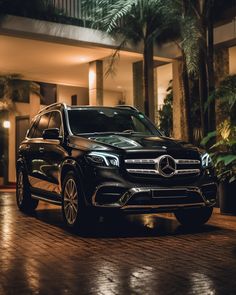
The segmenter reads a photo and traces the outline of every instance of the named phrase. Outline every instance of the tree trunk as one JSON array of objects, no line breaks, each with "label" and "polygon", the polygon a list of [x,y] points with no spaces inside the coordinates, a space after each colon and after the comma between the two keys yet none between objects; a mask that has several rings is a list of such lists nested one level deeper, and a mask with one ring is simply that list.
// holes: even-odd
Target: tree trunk
[{"label": "tree trunk", "polygon": [[185,108],[185,112],[187,127],[187,133],[188,141],[192,143],[193,143],[193,128],[192,121],[190,117],[191,110],[190,101],[190,96],[189,79],[187,69],[187,67],[185,57],[183,52],[183,68],[182,72],[183,90],[184,94],[183,96]]},{"label": "tree trunk", "polygon": [[[211,10],[208,20],[208,87],[209,95],[211,95],[214,93],[215,89],[214,67],[214,32],[212,16],[212,12]],[[210,132],[215,130],[216,128],[216,121],[215,104],[215,100],[214,100],[209,104],[208,109],[208,131]]]},{"label": "tree trunk", "polygon": [[206,65],[206,58],[205,53],[203,49],[200,49],[199,64],[199,92],[200,106],[201,120],[201,124],[203,137],[207,135],[208,131],[208,115],[206,111],[205,113],[205,103],[207,102],[208,98],[208,83]]},{"label": "tree trunk", "polygon": [[144,61],[144,90],[145,88],[144,94],[145,92],[144,106],[145,114],[150,118],[153,123],[154,121],[155,116],[154,91],[154,79],[153,64],[154,66],[153,57],[153,42],[150,42],[144,41],[144,55],[143,53]]}]

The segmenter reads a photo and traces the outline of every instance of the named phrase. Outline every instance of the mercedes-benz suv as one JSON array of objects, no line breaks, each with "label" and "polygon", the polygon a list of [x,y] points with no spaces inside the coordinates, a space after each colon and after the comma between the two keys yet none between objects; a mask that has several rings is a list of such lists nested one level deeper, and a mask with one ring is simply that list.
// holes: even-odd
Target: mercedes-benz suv
[{"label": "mercedes-benz suv", "polygon": [[39,112],[33,120],[24,140],[21,144],[19,150],[16,169],[17,173],[17,205],[21,211],[30,211],[36,209],[39,200],[45,201],[62,206],[62,212],[66,225],[72,228],[81,227],[93,220],[95,216],[107,214],[118,212],[138,214],[160,212],[173,212],[180,223],[184,225],[201,225],[209,220],[216,200],[217,186],[211,160],[208,154],[187,143],[166,137],[158,130],[146,116],[134,108],[127,106],[108,107],[98,106],[67,106],[63,104],[55,104],[45,108]]}]

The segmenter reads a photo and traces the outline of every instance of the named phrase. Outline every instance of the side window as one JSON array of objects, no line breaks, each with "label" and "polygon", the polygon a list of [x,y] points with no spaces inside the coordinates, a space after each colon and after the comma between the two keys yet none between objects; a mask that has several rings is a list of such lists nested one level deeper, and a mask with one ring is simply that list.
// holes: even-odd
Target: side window
[{"label": "side window", "polygon": [[55,111],[51,113],[51,115],[49,123],[48,128],[58,128],[60,131],[60,135],[62,135],[62,127],[61,116],[59,112],[57,111]]},{"label": "side window", "polygon": [[43,115],[42,115],[39,120],[37,125],[34,131],[34,133],[32,137],[35,138],[42,138],[43,131],[48,128],[49,119],[51,114],[52,113],[47,113]]}]

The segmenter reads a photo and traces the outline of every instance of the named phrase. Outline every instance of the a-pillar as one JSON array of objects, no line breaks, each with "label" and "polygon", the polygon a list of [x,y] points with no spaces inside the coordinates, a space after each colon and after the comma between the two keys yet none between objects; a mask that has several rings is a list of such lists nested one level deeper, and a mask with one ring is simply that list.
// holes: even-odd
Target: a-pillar
[{"label": "a-pillar", "polygon": [[101,60],[97,60],[89,63],[89,104],[92,105],[103,105],[103,63]]}]

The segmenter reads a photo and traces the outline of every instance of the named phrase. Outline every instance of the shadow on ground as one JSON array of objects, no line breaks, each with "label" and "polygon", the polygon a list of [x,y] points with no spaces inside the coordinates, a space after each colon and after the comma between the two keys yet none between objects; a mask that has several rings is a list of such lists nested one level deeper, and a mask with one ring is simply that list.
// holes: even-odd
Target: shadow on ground
[{"label": "shadow on ground", "polygon": [[[180,225],[174,218],[166,216],[165,214],[153,214],[149,215],[145,214],[139,215],[118,216],[101,218],[96,224],[89,224],[83,231],[77,232],[70,232],[71,234],[81,236],[88,238],[113,238],[136,237],[149,237],[171,235],[185,235],[195,233],[205,233],[222,230],[220,227],[209,225],[205,225],[199,228],[187,228]],[[44,208],[46,209],[38,209],[33,216],[40,221],[62,229],[68,232],[68,229],[64,226],[60,209]]]}]

